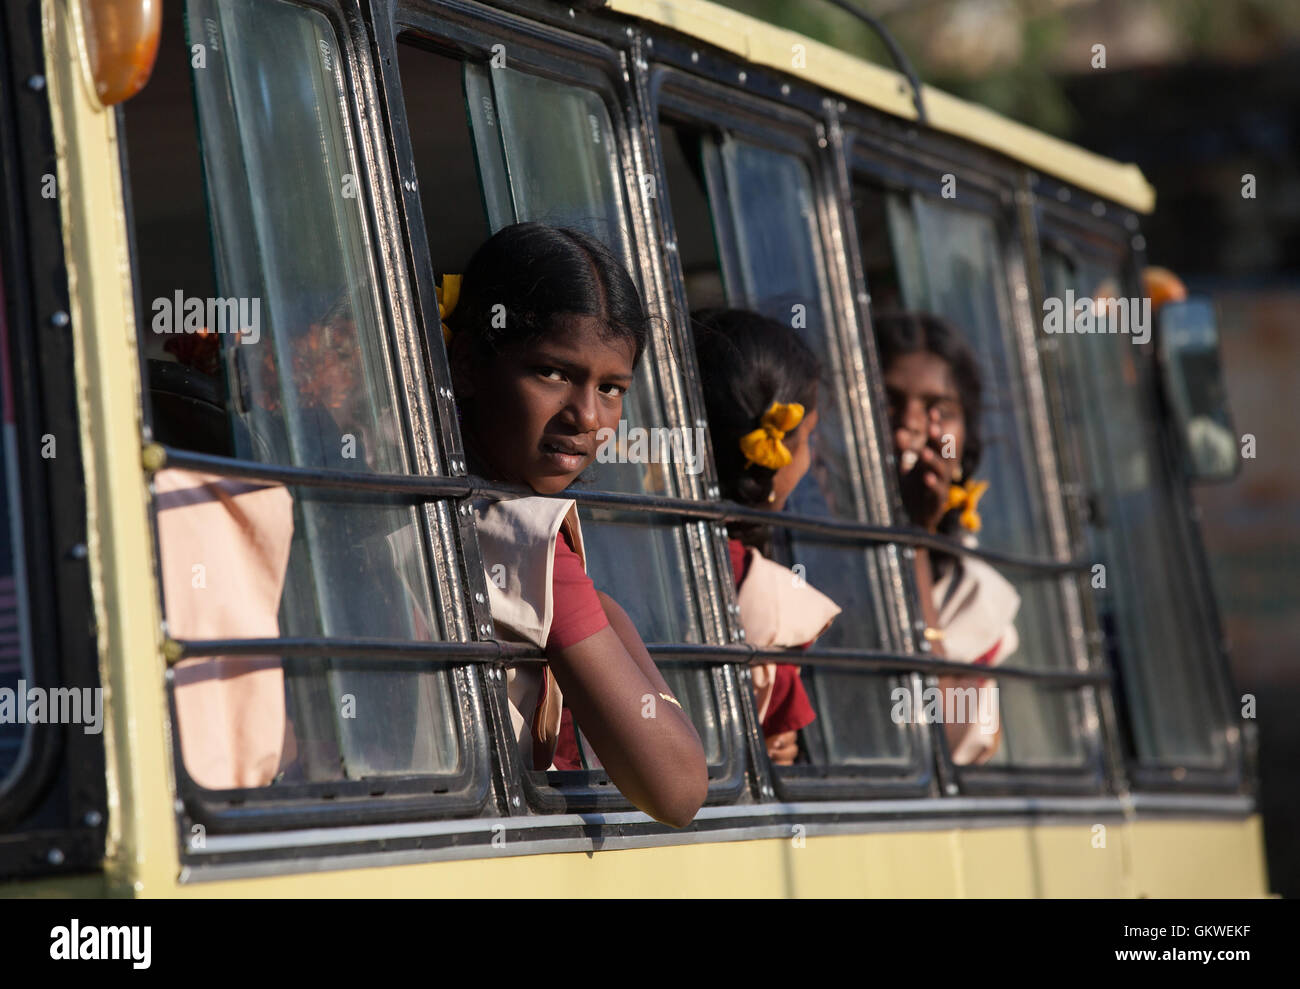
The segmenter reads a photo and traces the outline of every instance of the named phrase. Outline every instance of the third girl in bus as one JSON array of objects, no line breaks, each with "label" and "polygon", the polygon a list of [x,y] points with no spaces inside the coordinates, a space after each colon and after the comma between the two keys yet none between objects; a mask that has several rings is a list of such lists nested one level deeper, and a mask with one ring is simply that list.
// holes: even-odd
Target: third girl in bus
[{"label": "third girl in bus", "polygon": [[[811,465],[811,437],[817,425],[818,360],[789,327],[749,311],[710,309],[693,313],[695,345],[722,496],[747,506],[778,512]],[[770,552],[767,526],[734,522],[729,527],[729,545],[741,622],[748,644],[766,649],[805,647],[822,634],[841,609],[832,600],[765,555]],[[756,702],[769,756],[778,765],[792,765],[798,754],[798,732],[816,718],[796,666],[788,663],[767,663],[753,667]]]},{"label": "third girl in bus", "polygon": [[[929,531],[954,536],[979,531],[978,502],[988,488],[987,482],[975,479],[983,448],[979,421],[983,386],[975,357],[958,331],[947,321],[927,313],[878,314],[873,320],[881,361],[904,506],[913,523]],[[1019,644],[1014,622],[1020,598],[1008,581],[982,560],[916,549],[916,572],[927,635],[935,655],[987,667],[1002,662]],[[1001,719],[981,710],[981,722],[947,723],[944,730],[956,764],[983,763],[993,756],[1001,740]],[[977,677],[939,677],[946,704],[949,690],[987,687],[987,681]],[[980,693],[984,704],[995,695]]]}]

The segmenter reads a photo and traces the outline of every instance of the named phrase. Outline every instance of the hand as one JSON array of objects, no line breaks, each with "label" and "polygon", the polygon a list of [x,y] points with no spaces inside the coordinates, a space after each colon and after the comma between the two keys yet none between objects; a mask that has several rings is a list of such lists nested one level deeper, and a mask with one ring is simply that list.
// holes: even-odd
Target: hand
[{"label": "hand", "polygon": [[766,737],[766,744],[769,757],[774,764],[785,766],[793,765],[798,752],[797,731],[788,731]]},{"label": "hand", "polygon": [[[957,467],[957,461],[941,456],[942,432],[936,409],[930,418],[926,443],[919,448],[900,453],[900,488],[904,505],[914,523],[934,533],[947,510],[948,493]],[[910,451],[916,460],[905,472],[902,466],[912,458],[906,456]]]},{"label": "hand", "polygon": [[614,785],[642,811],[671,827],[686,827],[707,798],[709,781],[705,754],[694,725],[678,706],[660,700],[647,715],[646,701],[670,690],[625,611],[607,595],[596,592],[611,624],[573,645],[547,651],[547,657],[567,705]]},{"label": "hand", "polygon": [[[979,675],[944,675],[939,678],[944,714],[944,729],[949,750],[955,757],[965,742],[978,738],[983,743],[973,754],[965,757],[967,761],[958,764],[980,765],[989,761],[997,751],[1001,737],[1001,723],[998,719],[994,733],[985,732],[986,719],[998,716],[996,694],[991,698],[981,690],[995,681]],[[960,716],[964,712],[965,720],[947,721],[949,713]],[[957,691],[963,692],[965,700],[958,698]],[[994,706],[989,709],[990,701]]]}]

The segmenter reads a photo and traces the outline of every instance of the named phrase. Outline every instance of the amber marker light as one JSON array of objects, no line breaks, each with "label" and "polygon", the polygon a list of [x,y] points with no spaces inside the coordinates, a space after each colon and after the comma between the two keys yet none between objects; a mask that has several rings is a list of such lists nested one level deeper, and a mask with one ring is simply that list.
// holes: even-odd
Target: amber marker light
[{"label": "amber marker light", "polygon": [[1187,297],[1187,290],[1180,278],[1167,268],[1155,266],[1149,266],[1143,269],[1143,282],[1145,294],[1152,300],[1152,311],[1156,312],[1167,302],[1184,301]]},{"label": "amber marker light", "polygon": [[140,91],[147,82],[154,66],[160,40],[162,0],[70,0],[69,4],[74,16],[82,66],[93,100],[102,108],[121,103]]}]

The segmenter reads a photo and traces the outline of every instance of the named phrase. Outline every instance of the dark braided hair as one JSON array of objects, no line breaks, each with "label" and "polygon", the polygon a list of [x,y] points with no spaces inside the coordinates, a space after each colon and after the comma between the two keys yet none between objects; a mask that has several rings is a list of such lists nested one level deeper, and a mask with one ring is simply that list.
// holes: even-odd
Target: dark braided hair
[{"label": "dark braided hair", "polygon": [[[692,313],[694,340],[722,496],[746,506],[765,507],[772,491],[775,470],[747,462],[740,448],[741,437],[759,427],[761,418],[774,402],[802,404],[808,416],[815,410],[821,367],[817,358],[790,327],[760,314],[739,309],[701,309]],[[763,551],[767,542],[766,527],[751,523],[733,523],[728,527],[732,536]]]},{"label": "dark braided hair", "polygon": [[475,359],[490,360],[508,346],[525,343],[552,333],[555,316],[568,314],[596,317],[602,323],[606,339],[626,339],[634,345],[634,367],[646,346],[650,321],[636,286],[623,263],[608,246],[579,230],[526,221],[502,228],[478,248],[464,270],[459,301],[447,322],[455,337],[465,333],[473,343]]}]

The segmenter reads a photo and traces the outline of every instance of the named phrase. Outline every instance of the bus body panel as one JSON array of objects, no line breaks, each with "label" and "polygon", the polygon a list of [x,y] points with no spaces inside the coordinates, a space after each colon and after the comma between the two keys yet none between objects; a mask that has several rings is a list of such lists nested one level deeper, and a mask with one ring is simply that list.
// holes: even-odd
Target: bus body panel
[{"label": "bus body panel", "polygon": [[[729,841],[611,851],[488,857],[451,862],[350,869],[232,880],[149,883],[137,895],[147,897],[560,897],[969,897],[976,898],[1259,897],[1267,895],[1259,816],[1239,821],[1141,821],[1108,825],[1099,847],[1097,825],[1085,820],[1066,824],[910,831]],[[111,892],[111,884],[91,878],[35,881],[0,887],[1,896],[96,896]]]}]

